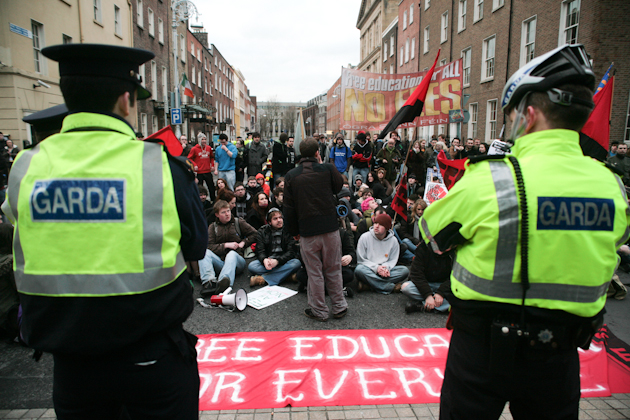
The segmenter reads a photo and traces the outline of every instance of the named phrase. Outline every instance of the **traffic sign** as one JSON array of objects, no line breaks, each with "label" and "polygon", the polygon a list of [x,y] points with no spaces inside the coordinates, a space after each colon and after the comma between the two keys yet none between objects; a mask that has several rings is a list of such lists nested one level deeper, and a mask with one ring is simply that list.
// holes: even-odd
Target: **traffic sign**
[{"label": "traffic sign", "polygon": [[182,119],[181,108],[172,108],[171,111],[171,124],[177,125],[178,124],[182,124]]}]

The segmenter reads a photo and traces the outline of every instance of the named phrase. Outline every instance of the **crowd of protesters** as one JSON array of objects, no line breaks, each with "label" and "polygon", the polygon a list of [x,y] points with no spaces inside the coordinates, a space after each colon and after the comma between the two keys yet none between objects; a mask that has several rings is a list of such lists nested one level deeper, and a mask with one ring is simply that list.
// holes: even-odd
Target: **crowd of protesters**
[{"label": "crowd of protesters", "polygon": [[[201,296],[217,294],[234,285],[236,275],[248,269],[250,288],[296,281],[298,292],[309,291],[309,307],[305,314],[322,322],[329,318],[320,290],[334,295],[332,316],[340,319],[348,310],[342,299],[354,297],[358,292],[371,291],[384,294],[402,292],[410,298],[405,312],[446,312],[449,306],[445,298],[453,261],[452,254],[435,255],[422,243],[418,222],[427,204],[422,198],[429,168],[437,170],[437,156],[442,149],[448,159],[459,159],[486,153],[488,146],[477,139],[453,139],[449,142],[444,135],[409,142],[393,132],[381,140],[376,133],[359,132],[351,142],[340,132],[331,138],[317,134],[301,143],[312,145],[307,154],[294,148],[294,139],[283,132],[276,141],[264,142],[258,133],[248,133],[246,140],[238,138],[233,146],[223,134],[214,148],[201,132],[193,143],[182,135],[182,155],[189,159],[196,172],[199,191],[209,226],[209,242],[205,258],[190,265],[202,287]],[[308,251],[317,246],[316,235],[331,235],[332,225],[339,239],[339,255],[330,258],[341,274],[330,281],[324,273],[330,261],[319,262],[319,273],[304,262],[313,256],[304,250],[306,240]],[[394,212],[391,205],[403,172],[407,175],[407,220]],[[308,284],[315,275],[317,287]]]}]

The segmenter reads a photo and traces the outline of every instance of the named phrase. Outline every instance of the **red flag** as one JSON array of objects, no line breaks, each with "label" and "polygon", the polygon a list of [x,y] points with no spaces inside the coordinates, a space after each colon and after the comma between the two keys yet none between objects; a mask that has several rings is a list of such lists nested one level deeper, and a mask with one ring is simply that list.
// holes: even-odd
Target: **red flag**
[{"label": "red flag", "polygon": [[397,189],[396,195],[395,195],[391,204],[391,208],[407,222],[407,174],[403,175],[403,176]]},{"label": "red flag", "polygon": [[[587,145],[591,149],[595,146],[601,155],[602,150],[597,148],[597,144],[603,148],[604,156],[607,156],[609,146],[610,124],[610,117],[612,101],[614,80],[614,76],[612,76],[602,89],[595,94],[593,99],[595,106],[589,118],[581,131],[580,141],[583,151]],[[592,152],[587,154],[594,157]]]},{"label": "red flag", "polygon": [[145,140],[154,139],[159,139],[161,144],[165,145],[172,156],[180,156],[183,150],[181,143],[177,139],[170,125],[169,125],[145,138]]},{"label": "red flag", "polygon": [[405,103],[393,117],[380,134],[378,138],[383,139],[389,132],[393,131],[401,124],[411,122],[422,113],[423,108],[429,85],[439,58],[440,50],[439,50],[433,65],[413,92]]},{"label": "red flag", "polygon": [[449,191],[455,183],[463,176],[465,169],[465,163],[467,159],[461,159],[453,160],[447,159],[444,150],[441,150],[437,156],[438,164],[440,171],[446,187]]}]

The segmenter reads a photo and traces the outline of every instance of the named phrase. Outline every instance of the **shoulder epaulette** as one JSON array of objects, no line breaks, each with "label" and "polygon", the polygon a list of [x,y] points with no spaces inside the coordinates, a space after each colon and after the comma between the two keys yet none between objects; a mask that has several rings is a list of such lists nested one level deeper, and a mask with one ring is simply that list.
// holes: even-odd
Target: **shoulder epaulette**
[{"label": "shoulder epaulette", "polygon": [[183,156],[173,156],[164,148],[166,152],[167,157],[169,161],[174,163],[186,171],[187,175],[192,179],[195,179],[194,164],[189,159]]},{"label": "shoulder epaulette", "polygon": [[502,160],[506,158],[506,155],[477,155],[469,157],[468,158],[469,164],[473,164],[488,160]]},{"label": "shoulder epaulette", "polygon": [[615,166],[614,166],[608,162],[601,162],[604,163],[606,167],[621,178],[625,177],[624,176],[624,172],[620,169]]}]

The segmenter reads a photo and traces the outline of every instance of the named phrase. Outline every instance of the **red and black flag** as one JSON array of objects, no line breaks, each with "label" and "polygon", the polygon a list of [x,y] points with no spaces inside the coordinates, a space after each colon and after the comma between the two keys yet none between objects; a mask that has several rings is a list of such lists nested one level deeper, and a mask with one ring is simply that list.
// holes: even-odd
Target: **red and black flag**
[{"label": "red and black flag", "polygon": [[180,156],[183,150],[181,143],[179,142],[174,134],[170,125],[167,125],[162,129],[148,136],[145,140],[154,140],[154,141],[164,145],[172,156]]},{"label": "red and black flag", "polygon": [[451,160],[446,158],[445,152],[442,149],[437,156],[438,164],[444,183],[449,191],[455,183],[463,176],[465,169],[465,163],[467,158],[463,159]]},{"label": "red and black flag", "polygon": [[401,124],[411,122],[422,113],[423,108],[429,85],[433,75],[434,70],[438,61],[440,50],[438,50],[437,56],[433,65],[413,92],[409,97],[405,103],[393,117],[379,135],[378,139],[384,139],[389,132],[393,131]]},{"label": "red and black flag", "polygon": [[611,77],[611,68],[609,68],[593,96],[594,108],[589,118],[580,133],[580,145],[584,155],[592,157],[601,161],[605,161],[608,155],[610,128],[610,117],[612,101],[614,80],[614,76]]},{"label": "red and black flag", "polygon": [[395,195],[391,204],[391,208],[407,222],[407,176],[408,175],[404,174],[398,186],[397,191]]}]

